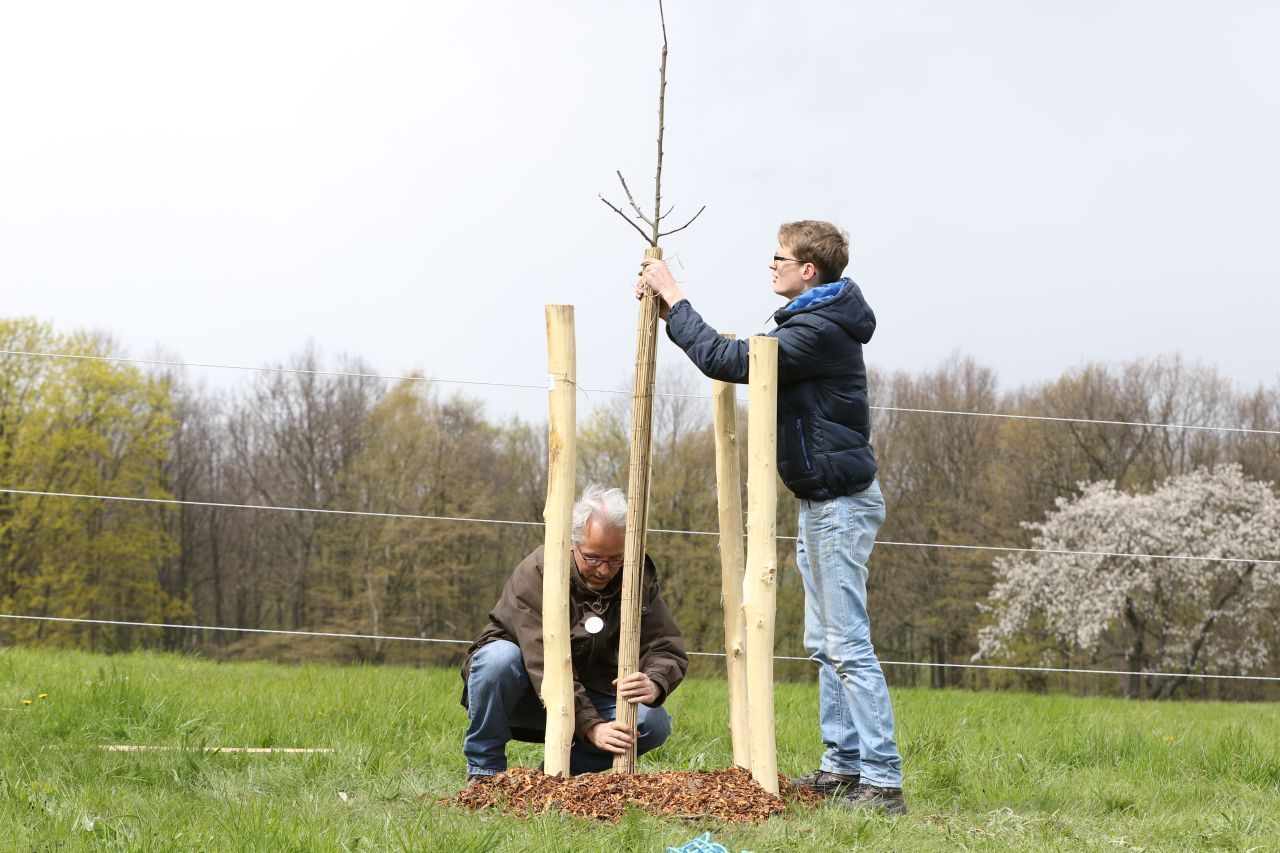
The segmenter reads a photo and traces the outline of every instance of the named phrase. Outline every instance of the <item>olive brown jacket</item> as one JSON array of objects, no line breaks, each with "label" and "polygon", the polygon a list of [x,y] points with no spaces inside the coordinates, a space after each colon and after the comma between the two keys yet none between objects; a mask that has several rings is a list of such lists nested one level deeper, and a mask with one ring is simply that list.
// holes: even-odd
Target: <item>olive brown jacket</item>
[{"label": "olive brown jacket", "polygon": [[[620,625],[621,571],[599,594],[588,587],[575,567],[571,566],[569,614],[575,709],[575,738],[584,740],[587,731],[604,720],[589,699],[587,689],[608,695],[615,692],[613,681],[617,677]],[[466,685],[473,653],[483,646],[500,638],[515,643],[520,649],[533,691],[540,696],[544,670],[542,618],[543,549],[540,545],[517,566],[489,616],[489,623],[469,649],[461,670],[464,686],[461,704],[467,705]],[[683,638],[673,616],[660,596],[656,566],[646,555],[643,572],[639,668],[657,684],[660,694],[654,705],[661,705],[683,678],[689,665]],[[603,623],[595,633],[587,631],[589,619],[598,616]]]}]

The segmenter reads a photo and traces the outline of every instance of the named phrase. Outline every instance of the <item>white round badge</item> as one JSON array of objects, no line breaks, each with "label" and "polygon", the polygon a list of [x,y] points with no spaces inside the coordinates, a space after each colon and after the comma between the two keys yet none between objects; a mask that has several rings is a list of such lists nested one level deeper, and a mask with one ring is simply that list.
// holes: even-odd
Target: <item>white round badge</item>
[{"label": "white round badge", "polygon": [[604,628],[604,621],[598,616],[593,615],[586,620],[584,624],[584,628],[588,633],[593,634],[599,633]]}]

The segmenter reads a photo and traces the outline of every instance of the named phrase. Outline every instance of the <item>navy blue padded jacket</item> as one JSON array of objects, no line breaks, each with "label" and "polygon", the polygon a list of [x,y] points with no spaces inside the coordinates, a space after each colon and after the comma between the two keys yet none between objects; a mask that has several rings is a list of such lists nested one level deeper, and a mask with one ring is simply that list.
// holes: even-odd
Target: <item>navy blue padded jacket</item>
[{"label": "navy blue padded jacket", "polygon": [[[870,443],[870,425],[866,370],[861,347],[874,333],[876,321],[858,286],[847,278],[806,291],[773,315],[778,326],[768,334],[779,341],[779,376],[777,446],[777,469],[787,487],[801,499],[826,500],[863,491],[873,482],[878,467]],[[726,339],[703,320],[686,299],[670,307],[666,333],[707,377],[730,382],[747,383],[749,341]]]}]

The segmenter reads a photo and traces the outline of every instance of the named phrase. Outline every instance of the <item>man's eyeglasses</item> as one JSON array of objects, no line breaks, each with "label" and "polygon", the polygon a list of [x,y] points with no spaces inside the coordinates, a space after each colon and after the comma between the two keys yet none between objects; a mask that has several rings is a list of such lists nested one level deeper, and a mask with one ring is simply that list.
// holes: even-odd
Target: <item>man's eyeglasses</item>
[{"label": "man's eyeglasses", "polygon": [[578,554],[586,565],[591,568],[597,568],[602,565],[606,564],[611,568],[615,569],[621,567],[624,562],[624,558],[620,557],[612,559],[593,556],[590,556],[578,549]]},{"label": "man's eyeglasses", "polygon": [[798,263],[803,263],[799,259],[786,257],[774,254],[772,257],[772,263],[779,263],[789,261],[794,261]]}]

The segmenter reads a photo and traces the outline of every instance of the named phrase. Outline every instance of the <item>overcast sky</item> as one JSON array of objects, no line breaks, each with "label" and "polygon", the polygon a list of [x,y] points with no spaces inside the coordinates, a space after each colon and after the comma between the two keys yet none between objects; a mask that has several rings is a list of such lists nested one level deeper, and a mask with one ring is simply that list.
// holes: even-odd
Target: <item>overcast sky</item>
[{"label": "overcast sky", "polygon": [[[282,362],[312,339],[326,354],[357,354],[378,371],[546,387],[544,304],[575,304],[581,385],[626,388],[634,354],[636,305],[630,294],[644,242],[596,197],[621,200],[614,169],[652,206],[659,30],[655,3],[612,0],[456,2],[0,3],[0,316],[36,315],[65,331],[86,327],[109,332],[135,357],[163,352],[189,361],[255,365]],[[781,221],[828,218],[852,234],[850,269],[880,319],[867,359],[880,370],[933,368],[958,351],[996,369],[1005,388],[1052,377],[1087,360],[1117,361],[1174,352],[1215,366],[1243,387],[1277,382],[1280,368],[1280,2],[1210,2],[904,2],[667,0],[670,51],[664,195],[680,220],[707,204],[701,220],[663,243],[692,302],[716,328],[745,335],[762,330],[776,306],[766,265]],[[545,391],[461,386],[497,415],[545,416]],[[196,371],[221,386],[250,382],[249,375]],[[685,360],[663,339],[659,371]]]}]

